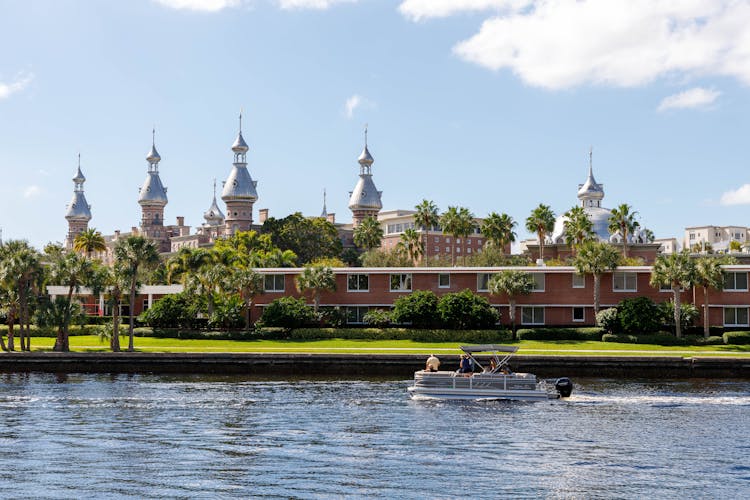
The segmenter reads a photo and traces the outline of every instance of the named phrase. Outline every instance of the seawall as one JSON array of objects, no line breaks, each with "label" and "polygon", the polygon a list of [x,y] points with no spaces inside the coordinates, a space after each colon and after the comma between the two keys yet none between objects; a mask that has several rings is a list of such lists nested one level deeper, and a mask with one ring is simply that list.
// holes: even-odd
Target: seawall
[{"label": "seawall", "polygon": [[[237,374],[252,376],[382,376],[411,378],[414,371],[423,368],[426,355],[338,354],[226,353],[46,353],[0,353],[0,372],[113,373]],[[514,371],[534,373],[543,378],[562,377],[663,378],[750,378],[750,358],[715,358],[579,356],[519,356],[512,358],[510,365]],[[444,370],[458,367],[458,356],[440,356]]]}]

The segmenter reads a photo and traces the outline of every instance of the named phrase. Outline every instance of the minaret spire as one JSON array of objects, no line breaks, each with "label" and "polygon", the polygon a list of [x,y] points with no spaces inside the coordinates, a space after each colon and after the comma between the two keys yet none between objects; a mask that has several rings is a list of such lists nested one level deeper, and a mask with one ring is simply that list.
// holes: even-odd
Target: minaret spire
[{"label": "minaret spire", "polygon": [[594,147],[590,146],[589,157],[589,175],[592,176],[593,176],[593,148]]},{"label": "minaret spire", "polygon": [[323,208],[322,210],[321,217],[326,218],[328,216],[326,204],[326,188],[324,188],[323,193]]}]

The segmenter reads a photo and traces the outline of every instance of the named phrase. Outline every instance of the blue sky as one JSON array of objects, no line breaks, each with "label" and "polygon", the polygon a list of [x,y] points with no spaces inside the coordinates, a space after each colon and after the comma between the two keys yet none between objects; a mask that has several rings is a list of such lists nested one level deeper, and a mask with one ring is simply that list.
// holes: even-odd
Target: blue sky
[{"label": "blue sky", "polygon": [[478,217],[493,211],[508,213],[519,222],[519,238],[527,237],[522,222],[541,201],[560,214],[576,204],[576,187],[585,180],[591,146],[596,180],[605,185],[605,207],[629,203],[658,237],[680,237],[689,225],[748,225],[750,186],[748,135],[750,128],[750,2],[722,0],[673,2],[665,0],[300,0],[132,0],[128,1],[0,0],[0,198],[4,239],[25,238],[38,246],[65,239],[65,214],[79,151],[95,228],[107,234],[139,225],[137,192],[147,173],[146,155],[155,123],[161,176],[168,189],[167,221],[185,215],[187,224],[198,226],[211,201],[213,178],[220,183],[230,173],[238,111],[243,107],[250,173],[258,181],[259,207],[279,218],[297,210],[312,216],[320,213],[324,187],[337,221],[349,221],[348,193],[356,184],[364,123],[368,123],[375,184],[383,191],[384,209],[410,208],[426,197],[444,210],[450,205],[468,206]]}]

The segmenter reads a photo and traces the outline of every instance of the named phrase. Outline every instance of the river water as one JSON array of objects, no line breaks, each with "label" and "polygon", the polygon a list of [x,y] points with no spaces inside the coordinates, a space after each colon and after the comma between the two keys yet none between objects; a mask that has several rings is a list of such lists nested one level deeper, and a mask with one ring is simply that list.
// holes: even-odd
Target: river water
[{"label": "river water", "polygon": [[545,402],[437,402],[408,400],[405,380],[268,380],[209,376],[0,374],[0,494],[3,498],[224,497],[315,498],[348,497],[417,498],[719,498],[750,498],[750,381],[641,381],[579,380],[571,399]]}]

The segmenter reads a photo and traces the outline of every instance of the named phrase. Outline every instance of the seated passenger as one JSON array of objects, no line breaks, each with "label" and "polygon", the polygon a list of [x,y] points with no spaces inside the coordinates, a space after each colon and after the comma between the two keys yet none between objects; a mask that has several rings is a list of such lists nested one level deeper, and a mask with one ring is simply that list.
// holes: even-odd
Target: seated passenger
[{"label": "seated passenger", "polygon": [[471,360],[468,355],[464,354],[461,357],[458,373],[465,374],[463,375],[468,376],[473,372]]},{"label": "seated passenger", "polygon": [[433,354],[432,354],[427,358],[426,363],[425,371],[433,372],[437,372],[439,368],[440,364],[440,360]]}]

